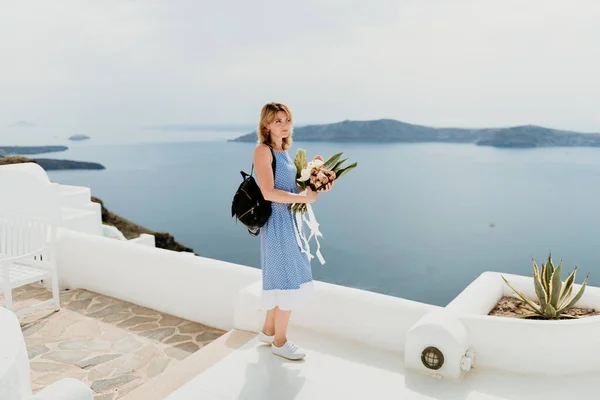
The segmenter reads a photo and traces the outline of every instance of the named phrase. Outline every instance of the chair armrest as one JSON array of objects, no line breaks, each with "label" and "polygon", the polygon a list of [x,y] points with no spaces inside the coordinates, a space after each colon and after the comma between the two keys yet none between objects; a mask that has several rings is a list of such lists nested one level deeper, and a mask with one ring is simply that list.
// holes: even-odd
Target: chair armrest
[{"label": "chair armrest", "polygon": [[26,400],[93,400],[93,393],[89,386],[78,380],[71,378],[64,378],[48,386]]}]

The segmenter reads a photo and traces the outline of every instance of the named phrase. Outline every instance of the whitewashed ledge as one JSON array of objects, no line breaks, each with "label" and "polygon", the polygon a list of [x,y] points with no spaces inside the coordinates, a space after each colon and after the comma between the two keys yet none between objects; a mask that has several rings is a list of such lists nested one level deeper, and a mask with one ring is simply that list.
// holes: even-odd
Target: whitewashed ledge
[{"label": "whitewashed ledge", "polygon": [[[485,272],[473,282],[445,308],[356,289],[315,281],[315,296],[306,308],[293,314],[289,324],[404,355],[408,367],[435,375],[457,379],[465,373],[464,362],[471,363],[473,367],[537,375],[566,375],[600,371],[596,361],[600,355],[600,318],[594,317],[565,321],[535,321],[491,316],[487,315],[499,299],[511,293],[497,272]],[[73,288],[84,288],[224,330],[237,329],[258,332],[265,314],[259,309],[261,281],[260,270],[217,260],[168,251],[66,230],[60,230],[57,256],[64,285]],[[426,370],[421,360],[421,352],[427,346],[435,346],[443,352],[446,362],[439,371]],[[588,287],[580,305],[600,308],[600,288]],[[531,278],[512,275],[505,275],[520,289],[533,297]],[[539,362],[550,350],[561,355]],[[465,354],[472,360],[463,360]]]}]

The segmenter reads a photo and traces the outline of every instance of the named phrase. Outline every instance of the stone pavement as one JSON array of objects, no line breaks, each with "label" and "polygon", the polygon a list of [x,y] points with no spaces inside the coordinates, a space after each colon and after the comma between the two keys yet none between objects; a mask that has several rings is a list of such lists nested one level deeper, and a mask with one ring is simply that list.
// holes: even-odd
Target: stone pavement
[{"label": "stone pavement", "polygon": [[[222,331],[89,291],[80,289],[60,292],[62,309],[56,313],[49,306],[19,317],[29,353],[32,389],[34,393],[57,380],[66,377],[72,377],[89,384],[95,394],[94,400],[116,400],[200,349],[226,332]],[[17,309],[51,298],[51,292],[41,284],[37,283],[13,290],[14,303]],[[0,304],[3,304],[3,295],[0,291]]]}]

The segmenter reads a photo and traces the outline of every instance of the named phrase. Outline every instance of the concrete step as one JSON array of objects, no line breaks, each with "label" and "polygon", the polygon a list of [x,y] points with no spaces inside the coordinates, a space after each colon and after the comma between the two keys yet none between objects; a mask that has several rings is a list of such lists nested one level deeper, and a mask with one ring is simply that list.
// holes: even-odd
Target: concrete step
[{"label": "concrete step", "polygon": [[254,333],[237,330],[231,330],[205,347],[169,368],[143,385],[122,397],[121,400],[162,400],[178,389],[192,379],[231,354],[237,349],[243,346],[257,335]]}]

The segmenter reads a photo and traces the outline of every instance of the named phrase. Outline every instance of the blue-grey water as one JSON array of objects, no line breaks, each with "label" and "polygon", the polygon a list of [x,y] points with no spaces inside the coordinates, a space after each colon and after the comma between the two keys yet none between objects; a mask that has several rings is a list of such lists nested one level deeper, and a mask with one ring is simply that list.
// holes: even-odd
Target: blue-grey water
[{"label": "blue-grey water", "polygon": [[[557,262],[561,257],[568,272],[577,264],[579,273],[576,283],[581,283],[585,274],[591,272],[590,284],[600,285],[600,216],[597,212],[600,198],[600,148],[563,148],[522,150],[490,148],[459,144],[351,144],[295,142],[290,152],[291,157],[300,146],[310,155],[320,154],[326,157],[339,151],[360,165],[339,181],[331,192],[322,194],[313,206],[322,232],[321,249],[327,263],[322,266],[315,257],[312,264],[314,279],[444,306],[482,272],[490,270],[530,275],[532,256],[541,263],[551,250]],[[75,145],[66,152],[43,155],[48,157],[100,162],[108,168],[102,171],[50,171],[51,179],[60,183],[89,186],[110,210],[151,229],[168,232],[203,256],[259,268],[259,240],[248,235],[242,224],[235,223],[230,214],[231,199],[241,180],[240,170],[250,171],[254,144],[203,141],[199,142],[110,145]]]}]

